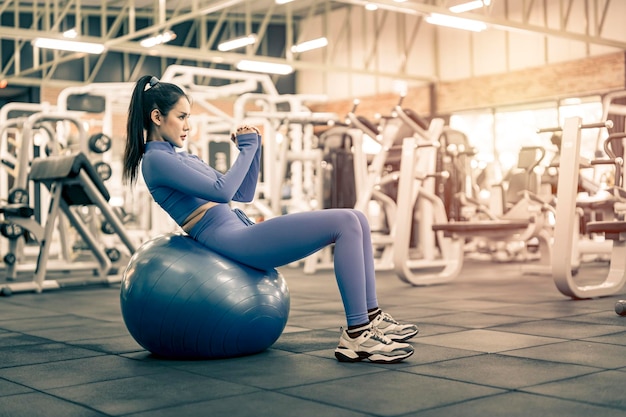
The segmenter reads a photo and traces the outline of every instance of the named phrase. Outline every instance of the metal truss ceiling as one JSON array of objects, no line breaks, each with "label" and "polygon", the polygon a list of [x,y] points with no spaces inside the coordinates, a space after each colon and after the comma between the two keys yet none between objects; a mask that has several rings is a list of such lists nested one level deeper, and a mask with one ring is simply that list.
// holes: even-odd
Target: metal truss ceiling
[{"label": "metal truss ceiling", "polygon": [[[121,54],[124,65],[122,81],[130,81],[137,76],[143,62],[149,57],[161,57],[164,66],[177,63],[209,67],[233,65],[244,57],[256,56],[268,61],[291,64],[295,69],[313,69],[326,72],[377,73],[361,66],[339,67],[329,62],[312,63],[300,61],[290,50],[291,45],[299,41],[301,24],[320,14],[327,14],[338,8],[363,7],[368,0],[343,0],[331,1],[299,0],[280,6],[272,0],[183,0],[178,1],[152,0],[41,0],[37,1],[15,0],[4,0],[0,8],[0,47],[1,57],[0,80],[6,79],[13,85],[34,86],[58,81],[55,74],[56,69],[65,63],[83,60],[84,71],[70,82],[79,83],[93,82],[103,65],[108,54]],[[603,25],[612,0],[492,0],[506,3],[503,10],[508,10],[513,1],[525,11],[521,19],[509,19],[506,15],[494,17],[486,7],[482,13],[471,13],[472,18],[503,30],[527,31],[626,50],[626,42],[603,37]],[[75,23],[81,40],[101,43],[106,46],[106,52],[98,57],[66,52],[48,52],[33,58],[31,42],[36,37],[58,37]],[[451,1],[408,1],[400,3],[392,0],[377,0],[380,14],[399,13],[422,16],[432,13],[451,14],[447,7]],[[253,26],[261,42],[240,52],[219,52],[215,46],[232,35],[238,29],[250,32]],[[559,2],[561,29],[530,23],[530,10],[535,7],[546,7],[547,2]],[[180,25],[188,29],[186,33],[180,33],[176,43],[163,45],[148,50],[139,45],[139,40]],[[586,16],[584,33],[567,31],[571,9],[583,3]],[[269,27],[279,27],[283,32],[282,51],[269,53]],[[378,74],[398,78],[433,78],[428,74],[418,75],[405,73],[403,62],[407,57],[398,57],[397,73],[384,73]],[[397,33],[405,45],[413,44],[422,19],[415,19],[415,29]]]}]

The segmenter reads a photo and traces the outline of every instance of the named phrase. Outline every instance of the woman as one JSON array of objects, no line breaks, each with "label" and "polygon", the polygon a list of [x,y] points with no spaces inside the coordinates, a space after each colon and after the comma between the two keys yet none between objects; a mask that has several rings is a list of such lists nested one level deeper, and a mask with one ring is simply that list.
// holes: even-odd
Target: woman
[{"label": "woman", "polygon": [[334,269],[345,311],[348,328],[343,330],[334,356],[340,361],[355,362],[365,359],[380,363],[394,363],[409,357],[413,352],[413,346],[403,342],[418,334],[417,326],[409,324],[401,324],[379,309],[376,295],[374,268],[369,226],[362,212],[346,209],[331,209],[285,215],[254,224],[239,210],[232,210],[229,205],[230,201],[248,202],[253,199],[258,179],[260,163],[261,137],[256,127],[240,126],[232,136],[240,154],[224,175],[196,157],[175,149],[182,147],[190,129],[189,120],[191,106],[189,97],[176,85],[159,81],[156,77],[144,76],[136,84],[130,103],[127,128],[127,141],[124,158],[124,182],[132,184],[136,181],[140,164],[143,177],[154,199],[190,236],[216,252],[252,267],[264,270],[281,266],[301,259],[330,244],[334,244]]}]

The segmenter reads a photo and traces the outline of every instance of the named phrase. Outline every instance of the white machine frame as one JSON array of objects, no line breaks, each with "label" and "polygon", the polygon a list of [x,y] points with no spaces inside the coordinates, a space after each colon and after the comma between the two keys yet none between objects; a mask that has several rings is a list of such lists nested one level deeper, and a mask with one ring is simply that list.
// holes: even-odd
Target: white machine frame
[{"label": "white machine frame", "polygon": [[582,299],[606,296],[615,294],[621,290],[626,282],[626,239],[613,239],[612,244],[609,272],[604,280],[596,284],[582,285],[576,281],[572,273],[573,257],[573,247],[576,243],[575,235],[578,231],[577,223],[579,218],[576,213],[577,183],[571,178],[578,178],[580,167],[580,152],[581,138],[580,129],[585,128],[610,128],[613,124],[609,121],[583,126],[581,117],[573,117],[565,120],[562,131],[562,140],[557,193],[555,233],[553,250],[558,256],[552,256],[552,277],[558,290],[564,295],[577,299]]}]

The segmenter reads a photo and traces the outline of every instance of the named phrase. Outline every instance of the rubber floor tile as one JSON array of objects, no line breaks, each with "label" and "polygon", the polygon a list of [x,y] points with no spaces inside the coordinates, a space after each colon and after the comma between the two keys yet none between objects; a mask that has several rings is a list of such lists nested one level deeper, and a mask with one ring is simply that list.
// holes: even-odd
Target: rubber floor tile
[{"label": "rubber floor tile", "polygon": [[587,404],[550,397],[545,397],[523,393],[513,392],[478,399],[421,412],[416,414],[408,414],[402,417],[528,417],[532,416],[541,417],[547,416],[588,417],[626,417],[626,411]]},{"label": "rubber floor tile", "polygon": [[256,392],[254,393],[189,404],[158,410],[153,410],[143,413],[135,414],[131,417],[246,417],[362,417],[371,416],[371,414],[360,413],[327,404],[270,392]]},{"label": "rubber floor tile", "polygon": [[113,380],[135,376],[158,373],[164,371],[159,366],[116,356],[96,356],[98,357],[85,358],[22,366],[0,369],[0,377],[40,390],[79,385],[102,381]]},{"label": "rubber floor tile", "polygon": [[524,349],[513,350],[506,352],[502,352],[502,354],[520,357],[524,357],[571,364],[589,366],[608,369],[616,369],[626,366],[626,346],[622,345],[605,344],[586,341],[570,341],[552,345],[540,346]]},{"label": "rubber floor tile", "polygon": [[372,375],[365,375],[281,390],[284,393],[365,413],[384,416],[396,416],[444,405],[495,394],[503,391],[498,389],[455,381],[403,372],[388,371]]},{"label": "rubber floor tile", "polygon": [[544,395],[585,402],[591,404],[599,405],[617,408],[626,412],[626,398],[623,381],[626,377],[626,373],[618,371],[603,371],[592,374],[585,375],[556,383],[549,383],[523,389],[526,391]]},{"label": "rubber floor tile", "polygon": [[10,417],[103,417],[107,415],[86,407],[76,404],[42,393],[35,393],[37,392],[3,397],[0,397],[0,415]]},{"label": "rubber floor tile", "polygon": [[102,355],[102,353],[86,349],[74,347],[59,343],[48,343],[44,344],[29,345],[27,349],[22,346],[0,348],[0,356],[2,359],[0,362],[0,368],[4,368],[18,366],[58,361],[62,360],[82,358]]},{"label": "rubber floor tile", "polygon": [[253,388],[230,383],[224,381],[169,369],[158,374],[119,379],[76,386],[47,390],[54,396],[112,415],[119,415],[158,409],[193,402],[220,398],[252,392]]},{"label": "rubber floor tile", "polygon": [[340,363],[334,357],[325,359],[307,355],[287,355],[270,358],[266,357],[259,357],[253,356],[220,361],[204,361],[179,365],[175,368],[235,383],[271,390],[341,379],[352,376],[381,372],[381,369],[373,367],[354,366],[353,364]]},{"label": "rubber floor tile", "polygon": [[561,339],[494,331],[482,329],[471,330],[432,336],[427,336],[419,338],[419,343],[432,344],[460,349],[474,350],[480,352],[493,353],[533,346],[551,344],[561,342]]},{"label": "rubber floor tile", "polygon": [[543,361],[525,358],[518,358],[494,354],[483,354],[483,355],[444,361],[426,365],[407,368],[403,371],[440,377],[506,389],[513,389],[566,379],[584,374],[597,372],[598,368]]}]

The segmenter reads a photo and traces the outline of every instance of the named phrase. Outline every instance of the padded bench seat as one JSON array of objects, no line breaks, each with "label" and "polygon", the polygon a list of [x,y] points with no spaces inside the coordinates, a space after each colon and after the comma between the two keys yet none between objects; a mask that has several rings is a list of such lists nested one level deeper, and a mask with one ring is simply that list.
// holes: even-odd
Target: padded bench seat
[{"label": "padded bench seat", "polygon": [[471,235],[477,236],[486,234],[495,235],[501,234],[509,236],[516,231],[525,231],[531,224],[531,220],[484,220],[486,221],[472,222],[453,222],[445,224],[434,224],[431,228],[435,231],[443,231],[446,236],[454,234]]},{"label": "padded bench seat", "polygon": [[586,224],[586,228],[587,232],[592,233],[603,233],[607,239],[616,240],[620,240],[620,234],[626,232],[626,221],[619,221],[613,220],[611,221],[600,221],[590,222]]},{"label": "padded bench seat", "polygon": [[[62,192],[62,198],[70,205],[86,205],[93,204],[93,199],[86,193],[84,184],[77,180],[81,171],[85,172],[104,200],[109,201],[110,195],[102,180],[94,167],[85,154],[80,153],[70,155],[56,156],[53,158],[37,158],[33,160],[29,176],[30,179],[36,182],[43,182],[49,189],[53,183],[61,181],[64,185]],[[77,181],[70,181],[75,178]]]}]

